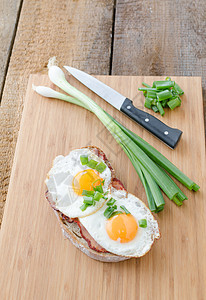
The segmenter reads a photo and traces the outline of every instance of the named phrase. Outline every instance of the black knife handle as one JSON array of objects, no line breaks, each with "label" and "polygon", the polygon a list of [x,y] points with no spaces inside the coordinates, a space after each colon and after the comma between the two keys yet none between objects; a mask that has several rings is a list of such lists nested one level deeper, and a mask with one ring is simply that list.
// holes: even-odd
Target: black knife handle
[{"label": "black knife handle", "polygon": [[128,116],[146,129],[166,144],[173,149],[175,148],[182,134],[182,131],[178,129],[172,128],[168,126],[150,114],[141,110],[136,108],[133,104],[133,103],[130,99],[126,98],[122,105],[120,109],[123,112]]}]

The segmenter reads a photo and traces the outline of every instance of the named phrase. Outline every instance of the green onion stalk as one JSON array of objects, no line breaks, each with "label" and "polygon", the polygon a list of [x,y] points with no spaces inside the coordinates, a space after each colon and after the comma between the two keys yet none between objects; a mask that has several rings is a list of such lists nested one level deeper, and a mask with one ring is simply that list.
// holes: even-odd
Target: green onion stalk
[{"label": "green onion stalk", "polygon": [[49,78],[54,84],[70,95],[70,96],[60,93],[48,87],[38,86],[33,86],[33,89],[39,94],[45,97],[55,98],[78,105],[94,113],[109,131],[127,155],[134,167],[145,189],[149,207],[151,211],[158,212],[163,209],[165,203],[160,188],[162,189],[169,199],[174,201],[179,207],[182,203],[187,198],[164,170],[163,168],[175,177],[182,183],[191,190],[192,188],[195,192],[200,187],[197,185],[178,169],[158,151],[138,136],[126,128],[107,113],[90,98],[68,83],[62,70],[56,66],[51,66],[49,69]]}]

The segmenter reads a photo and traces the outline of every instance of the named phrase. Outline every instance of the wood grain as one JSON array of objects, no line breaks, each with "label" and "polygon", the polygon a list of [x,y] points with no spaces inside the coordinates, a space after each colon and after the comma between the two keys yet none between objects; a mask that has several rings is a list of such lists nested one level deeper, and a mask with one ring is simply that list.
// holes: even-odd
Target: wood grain
[{"label": "wood grain", "polygon": [[117,0],[116,5],[115,23],[113,53],[112,70],[112,75],[157,75],[196,76],[201,76],[204,96],[205,118],[206,121],[206,23],[206,2],[203,0],[191,1],[193,0],[177,0],[173,1],[149,0],[140,1],[126,0]]},{"label": "wood grain", "polygon": [[8,64],[13,44],[13,42],[15,35],[16,28],[18,20],[18,17],[21,6],[21,0],[2,0],[0,3],[0,93],[1,95],[6,74]]},{"label": "wood grain", "polygon": [[[128,159],[95,116],[81,108],[61,101],[44,99],[32,91],[31,84],[51,85],[46,75],[32,75],[29,80],[20,130],[17,144],[9,189],[0,237],[0,263],[3,276],[0,282],[1,299],[89,299],[116,299],[139,299],[143,300],[154,299],[166,300],[193,299],[204,300],[206,295],[206,259],[205,252],[206,246],[205,217],[206,211],[204,182],[205,178],[205,158],[203,112],[200,78],[176,78],[185,92],[181,107],[172,112],[166,112],[163,119],[170,126],[176,126],[184,132],[181,140],[175,151],[170,149],[136,124],[82,86],[74,78],[69,78],[70,82],[91,97],[107,111],[162,152],[192,179],[196,181],[201,187],[200,192],[194,193],[181,186],[182,190],[186,193],[189,199],[180,208],[166,198],[165,210],[157,215],[162,235],[161,239],[155,243],[150,253],[138,260],[134,259],[120,263],[100,263],[89,258],[73,246],[68,240],[64,240],[61,230],[50,206],[44,198],[45,187],[44,180],[54,157],[59,154],[67,155],[71,149],[91,144],[99,146],[107,155],[116,171],[116,175],[120,178],[130,192],[146,201],[145,194],[136,173]],[[135,106],[143,109],[143,95],[136,90],[143,80],[149,83],[158,78],[150,77],[111,77],[101,76],[101,80],[134,100]],[[195,96],[198,105],[193,110],[193,100]]]},{"label": "wood grain", "polygon": [[0,134],[1,138],[0,149],[0,224],[2,218],[4,203],[6,197],[15,147],[22,113],[23,102],[29,75],[33,72],[41,71],[46,67],[48,60],[51,56],[57,56],[59,65],[66,64],[73,66],[94,74],[109,74],[113,7],[113,0],[99,1],[88,0],[78,1],[68,0],[56,1],[24,0],[14,45],[11,56],[2,99],[0,121]]}]

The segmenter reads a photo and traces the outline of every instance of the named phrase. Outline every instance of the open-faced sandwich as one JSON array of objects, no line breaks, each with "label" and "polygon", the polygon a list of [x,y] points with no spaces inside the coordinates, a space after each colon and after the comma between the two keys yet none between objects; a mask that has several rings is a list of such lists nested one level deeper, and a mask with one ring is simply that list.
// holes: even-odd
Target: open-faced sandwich
[{"label": "open-faced sandwich", "polygon": [[96,147],[90,146],[84,148],[73,150],[66,156],[59,156],[54,160],[53,165],[47,176],[46,181],[47,188],[46,197],[54,211],[62,227],[64,235],[77,247],[91,258],[106,262],[116,262],[135,257],[140,257],[146,254],[151,248],[155,240],[160,238],[160,233],[158,224],[150,211],[141,200],[126,191],[122,183],[115,176],[114,170],[102,150]]}]

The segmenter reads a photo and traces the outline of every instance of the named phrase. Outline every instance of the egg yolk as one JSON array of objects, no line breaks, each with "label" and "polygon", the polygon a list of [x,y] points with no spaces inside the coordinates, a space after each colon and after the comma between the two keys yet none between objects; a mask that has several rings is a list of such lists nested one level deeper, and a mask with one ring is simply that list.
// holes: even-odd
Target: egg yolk
[{"label": "egg yolk", "polygon": [[81,171],[74,176],[72,183],[72,187],[75,193],[79,195],[82,195],[83,190],[85,190],[89,191],[93,190],[93,187],[100,185],[101,182],[103,182],[103,179],[99,176],[97,172],[96,173],[93,169],[89,169],[87,170]]},{"label": "egg yolk", "polygon": [[138,230],[138,226],[135,218],[130,214],[124,214],[126,213],[122,214],[119,214],[109,219],[106,224],[106,229],[107,233],[111,239],[115,241],[119,241],[121,243],[126,243],[132,241],[135,237],[137,233]]}]

